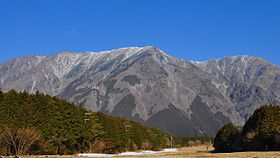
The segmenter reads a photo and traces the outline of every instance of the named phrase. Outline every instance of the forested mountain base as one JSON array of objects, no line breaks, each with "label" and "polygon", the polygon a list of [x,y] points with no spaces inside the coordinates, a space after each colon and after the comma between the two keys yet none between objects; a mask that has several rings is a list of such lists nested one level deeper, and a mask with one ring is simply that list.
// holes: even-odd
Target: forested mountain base
[{"label": "forested mountain base", "polygon": [[24,92],[17,93],[16,91],[12,90],[6,93],[0,92],[0,153],[3,155],[26,154],[73,154],[79,152],[97,152],[116,153],[126,150],[149,149],[157,150],[167,146],[169,135],[157,129],[147,127],[143,126],[138,123],[110,116],[100,113],[94,113],[85,109],[82,105],[76,106],[73,104],[60,99],[39,93],[31,94]]}]

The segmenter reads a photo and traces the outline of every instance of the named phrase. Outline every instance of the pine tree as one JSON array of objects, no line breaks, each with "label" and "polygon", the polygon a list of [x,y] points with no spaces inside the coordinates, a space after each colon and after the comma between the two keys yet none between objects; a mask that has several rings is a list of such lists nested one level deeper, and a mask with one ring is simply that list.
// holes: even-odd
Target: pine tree
[{"label": "pine tree", "polygon": [[[274,136],[275,134],[280,132],[280,107],[278,106],[266,105],[268,106],[263,106],[256,110],[253,114],[245,124],[244,126],[242,135],[246,138],[244,144],[245,144],[244,148],[248,150],[273,150],[274,142]],[[250,133],[254,133],[254,137],[252,137]]]},{"label": "pine tree", "polygon": [[1,87],[0,90],[0,104],[2,102],[3,98],[3,92],[1,91]]},{"label": "pine tree", "polygon": [[236,140],[240,134],[239,130],[231,123],[224,125],[218,132],[214,140],[214,144],[213,145],[215,149],[215,151],[220,152],[228,152],[237,150],[237,144],[234,143],[238,140]]},{"label": "pine tree", "polygon": [[[21,150],[25,153],[44,154],[73,154],[84,150],[89,151],[91,146],[96,144],[98,141],[102,143],[105,150],[101,150],[101,152],[121,152],[127,149],[141,149],[144,142],[148,142],[151,144],[155,141],[154,148],[158,149],[164,147],[165,143],[164,136],[167,134],[159,130],[142,126],[138,123],[106,115],[102,113],[97,113],[86,110],[82,105],[78,107],[73,104],[57,98],[37,92],[31,95],[25,92],[18,93],[14,90],[4,93],[0,91],[0,95],[2,99],[0,103],[0,153],[7,154],[16,154],[15,152],[19,153],[19,150],[12,149],[18,146],[10,147],[12,146],[4,142],[3,133],[2,129],[10,129],[10,136],[16,135],[18,130],[23,137],[26,131],[25,129],[32,129],[40,134],[40,140],[33,144],[31,150]],[[154,140],[148,137],[147,130],[151,131],[158,137]],[[125,132],[125,125],[129,124],[131,128],[129,132]],[[89,113],[93,113],[87,117],[90,120],[85,121],[85,113]]]}]

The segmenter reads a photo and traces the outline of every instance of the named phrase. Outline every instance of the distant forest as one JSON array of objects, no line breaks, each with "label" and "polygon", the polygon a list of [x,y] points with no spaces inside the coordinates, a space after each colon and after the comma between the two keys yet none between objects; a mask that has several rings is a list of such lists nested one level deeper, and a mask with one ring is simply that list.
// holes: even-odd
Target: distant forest
[{"label": "distant forest", "polygon": [[224,152],[247,151],[280,151],[280,106],[267,105],[259,108],[253,114],[248,120],[245,124],[242,129],[237,128],[232,124],[227,124],[222,127],[218,132],[215,138],[214,143],[214,147],[216,152]]},{"label": "distant forest", "polygon": [[17,93],[14,89],[6,93],[0,92],[0,153],[3,155],[40,154],[74,154],[80,152],[93,152],[116,153],[128,150],[146,149],[157,150],[169,146],[170,142],[168,142],[170,136],[166,133],[154,128],[149,128],[138,123],[106,115],[101,113],[88,111],[81,105],[78,106],[55,97],[39,93],[31,94],[24,92]]}]

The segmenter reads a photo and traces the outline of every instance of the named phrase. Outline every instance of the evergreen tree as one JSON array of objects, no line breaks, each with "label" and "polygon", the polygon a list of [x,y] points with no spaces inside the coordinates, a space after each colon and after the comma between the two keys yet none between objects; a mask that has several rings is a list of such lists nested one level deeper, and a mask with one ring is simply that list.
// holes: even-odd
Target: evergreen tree
[{"label": "evergreen tree", "polygon": [[273,146],[275,145],[274,139],[275,135],[280,132],[280,107],[278,106],[266,105],[268,106],[263,106],[256,110],[253,114],[245,124],[244,126],[242,135],[245,137],[244,148],[247,150],[275,150]]},{"label": "evergreen tree", "polygon": [[2,102],[3,98],[3,92],[1,91],[1,87],[0,90],[0,102]]},{"label": "evergreen tree", "polygon": [[[99,143],[103,144],[103,149],[99,152],[121,152],[125,150],[130,150],[141,149],[144,142],[149,142],[149,144],[154,144],[148,149],[161,149],[165,144],[164,135],[168,135],[167,134],[159,130],[142,126],[138,123],[106,115],[102,113],[96,113],[87,110],[80,106],[78,107],[61,99],[37,92],[31,95],[26,92],[17,93],[14,89],[6,93],[0,92],[1,99],[0,104],[0,140],[9,140],[10,136],[17,136],[17,130],[20,136],[25,132],[29,133],[30,131],[40,134],[39,141],[33,142],[31,148],[25,148],[24,153],[35,154],[73,154],[79,152],[97,148]],[[11,146],[9,142],[7,143],[0,141],[0,152],[6,154],[14,154],[18,153],[17,144]],[[153,138],[149,138],[147,133],[148,130],[152,131],[157,137]],[[130,128],[128,132],[126,130],[126,125],[130,124]],[[92,115],[85,117],[85,113],[92,113]],[[1,129],[10,129],[4,131]],[[156,139],[157,143],[153,143]]]},{"label": "evergreen tree", "polygon": [[238,145],[236,143],[237,139],[240,134],[239,130],[231,123],[224,125],[218,132],[214,140],[214,144],[213,145],[215,149],[215,151],[219,152],[223,152],[236,151]]},{"label": "evergreen tree", "polygon": [[253,151],[275,150],[280,151],[280,107],[278,106],[266,105],[268,106],[263,106],[256,110],[253,114],[245,124],[243,128],[242,134],[239,133],[238,129],[231,124],[228,124],[218,131],[214,141],[214,146],[216,151],[218,152],[241,151],[239,150],[246,151],[250,151],[255,150]]}]

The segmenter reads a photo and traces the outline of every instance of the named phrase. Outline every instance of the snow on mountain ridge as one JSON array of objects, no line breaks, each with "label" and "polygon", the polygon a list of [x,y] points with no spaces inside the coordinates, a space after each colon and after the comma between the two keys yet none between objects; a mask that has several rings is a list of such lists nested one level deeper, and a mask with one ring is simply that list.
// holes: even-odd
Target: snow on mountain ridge
[{"label": "snow on mountain ridge", "polygon": [[[86,68],[88,68],[97,61],[102,59],[104,58],[107,60],[109,60],[123,54],[124,56],[124,60],[128,58],[138,52],[145,47],[125,47],[127,48],[123,48],[106,51],[92,52],[76,53],[78,52],[62,52],[55,55],[43,56],[40,57],[43,59],[39,61],[42,62],[46,62],[47,68],[48,66],[59,79],[60,79],[68,73],[76,66],[80,64],[84,64]],[[20,58],[23,59],[25,58]]]}]

